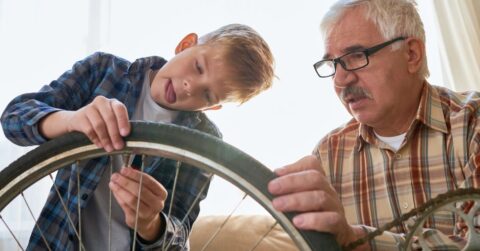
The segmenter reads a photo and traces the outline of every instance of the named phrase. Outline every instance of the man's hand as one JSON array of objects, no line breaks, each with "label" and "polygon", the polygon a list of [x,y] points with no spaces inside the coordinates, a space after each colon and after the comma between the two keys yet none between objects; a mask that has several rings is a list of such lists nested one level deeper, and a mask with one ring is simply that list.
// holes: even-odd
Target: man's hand
[{"label": "man's hand", "polygon": [[[109,186],[113,194],[125,215],[126,224],[133,229],[135,226],[135,220],[138,216],[137,232],[144,240],[151,241],[158,238],[162,224],[160,214],[163,209],[168,194],[165,188],[156,180],[151,176],[129,167],[123,167],[120,172],[112,175]],[[138,194],[140,185],[140,177],[143,175],[139,209],[137,213]]]},{"label": "man's hand", "polygon": [[297,228],[305,230],[314,230],[322,232],[328,232],[334,234],[338,243],[343,246],[359,238],[355,236],[356,229],[349,225],[346,220],[343,207],[335,191],[328,181],[320,162],[314,155],[305,157],[294,163],[276,170],[275,172],[279,177],[271,181],[268,186],[269,192],[277,196],[272,202],[275,209],[284,212],[296,212],[299,214],[293,218],[293,223]]},{"label": "man's hand", "polygon": [[97,96],[91,103],[76,111],[61,111],[53,113],[45,117],[40,123],[40,132],[47,138],[54,138],[66,133],[74,131],[82,132],[97,146],[104,149],[108,152],[115,150],[121,150],[124,146],[124,142],[122,138],[126,136],[130,133],[130,126],[127,109],[124,104],[115,99],[108,99],[102,96]]}]

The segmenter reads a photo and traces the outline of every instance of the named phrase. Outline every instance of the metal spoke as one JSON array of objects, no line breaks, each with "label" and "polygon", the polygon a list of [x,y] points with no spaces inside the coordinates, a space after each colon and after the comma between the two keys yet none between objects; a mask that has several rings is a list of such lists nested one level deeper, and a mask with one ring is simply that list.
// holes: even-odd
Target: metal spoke
[{"label": "metal spoke", "polygon": [[[67,216],[67,218],[73,229],[75,233],[77,238],[79,238],[79,234],[76,229],[72,219],[71,218],[70,214],[62,197],[58,188],[55,183],[53,176],[50,173],[49,176],[53,182],[53,187],[55,190],[63,208]],[[85,248],[81,242],[79,240],[79,244],[84,251],[85,249]]]},{"label": "metal spoke", "polygon": [[[212,178],[213,174],[209,174],[208,178],[208,182],[205,183],[201,188],[198,194],[192,203],[192,204],[181,221],[180,224],[181,226],[185,222],[188,217],[188,216],[193,209],[196,204],[200,198],[200,196],[208,186]],[[168,250],[168,249],[173,242],[173,237],[168,243],[166,250]],[[176,229],[173,236],[175,236],[175,234],[181,229],[180,227]]]},{"label": "metal spoke", "polygon": [[[191,229],[190,219],[204,215],[196,215],[200,202],[205,196],[214,174],[224,178],[227,182],[243,191],[228,208],[223,209],[224,216],[217,223],[198,248],[204,251],[213,248],[239,213],[241,205],[245,205],[246,194],[250,196],[262,206],[283,226],[300,250],[310,250],[310,243],[320,242],[323,236],[307,235],[295,228],[288,216],[274,210],[271,200],[271,196],[265,188],[265,182],[273,177],[273,173],[259,162],[234,147],[214,137],[208,137],[197,131],[167,123],[131,122],[134,129],[125,139],[126,147],[109,153],[93,144],[83,135],[77,132],[48,142],[16,160],[1,172],[6,174],[0,180],[0,207],[8,206],[17,196],[44,177],[49,176],[53,183],[48,194],[47,202],[53,202],[60,221],[50,227],[63,229],[61,233],[68,245],[80,251],[85,251],[87,243],[95,246],[97,238],[102,238],[104,249],[108,251],[114,249],[116,244],[128,250],[141,248],[141,236],[137,232],[142,230],[143,216],[139,214],[144,205],[139,204],[145,202],[143,183],[147,183],[149,176],[145,172],[150,170],[162,177],[157,180],[168,188],[168,197],[165,202],[170,204],[164,207],[161,213],[163,228],[167,229],[166,233],[158,238],[165,250],[173,249],[184,242]],[[138,186],[134,193],[139,193],[132,203],[136,203],[137,215],[129,215],[129,227],[124,223],[122,207],[115,200],[115,193],[111,190],[100,193],[102,200],[96,197],[98,190],[89,196],[89,200],[80,198],[90,194],[90,187],[102,182],[98,188],[108,185],[108,169],[110,164],[110,178],[124,164],[128,166],[131,162],[142,171],[141,177],[137,176]],[[52,237],[48,233],[49,227],[43,225],[43,217],[49,205],[44,205],[40,217],[31,202],[27,206],[35,221],[36,226],[30,226],[35,235],[34,241],[46,250],[54,250]],[[3,224],[7,222],[17,236],[8,237],[9,245],[17,249],[13,239],[27,248],[23,229],[17,230],[9,218],[2,218]],[[264,237],[274,235],[270,230],[267,234],[260,233],[250,240],[245,250],[249,250],[255,244],[253,250],[257,250],[269,240]],[[179,198],[183,191],[180,183],[184,182],[184,169],[187,164],[201,173],[194,176],[185,173],[185,180],[191,179],[193,183],[182,184],[193,191],[185,191],[186,201]],[[86,163],[97,165],[91,171],[101,171],[104,176],[86,180],[84,167]],[[97,222],[85,213],[85,206],[95,215],[97,207],[101,206],[98,217],[110,217]],[[92,222],[94,227],[100,225],[101,236],[91,232],[85,222]],[[176,214],[177,201],[187,204]],[[269,221],[262,232],[266,232],[274,222]],[[100,203],[90,206],[93,199],[97,199]],[[91,244],[88,238],[90,234],[95,235]],[[61,178],[72,181],[60,184]],[[23,194],[23,199],[29,201],[28,194]],[[162,169],[162,165],[169,169],[166,174]],[[104,162],[107,156],[111,158],[109,163]],[[55,172],[60,170],[59,176],[55,176]],[[107,233],[104,225],[109,224]],[[5,210],[0,216],[7,216]],[[148,168],[151,159],[153,166]],[[89,187],[86,192],[85,186]]]},{"label": "metal spoke", "polygon": [[[178,186],[176,186],[178,178],[181,163],[182,162],[178,161],[176,163],[176,169],[175,176],[174,180],[172,193],[171,195],[169,208],[166,220],[167,221],[170,219],[171,213],[173,206],[176,188]],[[165,232],[162,243],[162,250],[165,250],[166,239],[167,233]],[[163,222],[165,223],[163,224],[167,224],[167,222]]]},{"label": "metal spoke", "polygon": [[247,196],[247,194],[245,193],[242,198],[239,202],[230,213],[210,238],[205,244],[201,250],[202,251],[204,251],[209,245],[216,237],[220,232],[226,224],[233,214],[239,207],[243,202]]},{"label": "metal spoke", "polygon": [[132,163],[134,158],[134,154],[132,154],[126,153],[128,154],[123,154],[122,157],[123,162],[125,166],[131,166]]},{"label": "metal spoke", "polygon": [[[77,203],[78,217],[78,230],[75,226],[67,207],[66,203],[61,195],[58,187],[56,186],[54,177],[50,173],[49,176],[53,183],[53,187],[67,216],[69,223],[72,227],[79,242],[78,250],[86,251],[82,238],[82,227],[81,220],[82,220],[80,199],[81,189],[80,164],[78,160],[73,164],[76,168],[77,191],[78,197]],[[140,170],[142,174],[140,177],[137,200],[135,221],[133,231],[133,238],[131,250],[136,250],[136,245],[140,205],[141,201],[141,195],[143,183],[143,174],[145,167],[145,155],[141,155],[142,162]],[[242,197],[215,231],[209,238],[207,242],[202,247],[201,251],[205,251],[213,242],[221,232],[227,225],[227,223],[245,200],[248,194],[244,193]],[[170,202],[167,214],[167,221],[172,216],[173,206],[179,175],[180,169],[182,162],[177,161]],[[180,226],[184,224],[206,188],[213,177],[213,174],[208,174],[208,181],[200,189],[192,204],[180,222]],[[112,209],[113,195],[111,190],[109,191],[108,234],[108,250],[112,249]],[[47,240],[38,223],[23,193],[21,194],[39,232],[49,251],[52,250],[49,245]],[[176,235],[182,227],[175,229],[172,239],[167,240],[167,233],[164,234],[162,244],[162,250],[168,250],[173,243]],[[279,222],[275,222],[264,235],[261,236],[250,250],[254,251]],[[133,154],[122,154],[123,159],[125,166],[131,166],[135,155]],[[0,217],[21,249],[25,250],[21,245],[18,239],[0,215]],[[109,155],[110,161],[109,166],[110,178],[113,174],[113,156]]]},{"label": "metal spoke", "polygon": [[0,218],[10,233],[11,235],[15,240],[22,251],[26,250],[23,248],[15,234],[14,234],[8,225],[3,218],[1,214],[0,213]]},{"label": "metal spoke", "polygon": [[[111,239],[112,231],[112,192],[110,188],[109,190],[109,199],[108,224],[108,250],[111,251],[112,237]],[[113,157],[111,154],[109,157],[110,161],[109,162],[109,170],[110,174],[109,176],[110,178],[113,174]]]},{"label": "metal spoke", "polygon": [[136,209],[136,213],[135,220],[133,237],[132,250],[135,250],[136,240],[137,231],[138,227],[138,219],[140,203],[141,199],[141,195],[143,180],[144,163],[145,155],[142,155],[142,162],[140,172],[141,170],[140,177],[140,182],[138,191],[138,195]]},{"label": "metal spoke", "polygon": [[82,226],[81,221],[82,223],[81,217],[81,213],[80,196],[81,192],[80,185],[80,171],[79,169],[80,167],[78,159],[75,163],[76,168],[77,186],[77,204],[78,222],[79,241],[79,250],[82,250]]},{"label": "metal spoke", "polygon": [[38,224],[37,220],[32,211],[22,191],[21,195],[29,211],[29,212],[33,219],[35,223],[35,225],[38,231],[39,231],[42,238],[49,251],[51,251],[51,249],[43,233],[43,232]]},{"label": "metal spoke", "polygon": [[279,222],[275,222],[271,227],[257,242],[252,248],[252,249],[249,250],[252,251],[258,247],[258,246],[263,240],[267,235],[268,237],[268,235],[278,223]]},{"label": "metal spoke", "polygon": [[[476,218],[480,216],[478,215],[480,207],[480,201],[477,200],[474,204],[473,206],[465,216],[464,219],[467,224],[469,233],[467,244],[468,242],[468,247],[466,247],[466,250],[472,250],[480,246],[480,235],[476,228]],[[472,248],[470,249],[467,248]]]}]

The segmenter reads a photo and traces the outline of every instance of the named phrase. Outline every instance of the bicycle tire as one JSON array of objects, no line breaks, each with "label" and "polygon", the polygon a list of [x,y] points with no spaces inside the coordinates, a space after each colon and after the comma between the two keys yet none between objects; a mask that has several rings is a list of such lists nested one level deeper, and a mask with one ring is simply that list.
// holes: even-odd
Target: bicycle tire
[{"label": "bicycle tire", "polygon": [[126,145],[124,149],[108,153],[92,144],[83,134],[75,132],[64,135],[43,144],[22,156],[0,172],[0,212],[12,200],[31,185],[45,176],[77,160],[85,159],[114,154],[131,153],[166,157],[187,163],[219,176],[241,189],[259,203],[275,218],[301,250],[309,250],[316,251],[320,250],[333,251],[340,249],[332,234],[310,231],[301,231],[295,228],[292,223],[293,213],[282,213],[274,210],[271,201],[273,197],[267,190],[267,183],[274,178],[275,174],[257,160],[231,145],[217,138],[202,132],[184,127],[170,124],[134,121],[130,123],[132,129],[130,135],[125,138]]}]

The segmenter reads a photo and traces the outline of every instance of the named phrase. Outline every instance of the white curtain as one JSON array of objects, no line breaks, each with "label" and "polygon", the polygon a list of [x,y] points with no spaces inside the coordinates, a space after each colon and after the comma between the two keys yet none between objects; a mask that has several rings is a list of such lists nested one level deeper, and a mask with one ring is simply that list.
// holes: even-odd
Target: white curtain
[{"label": "white curtain", "polygon": [[440,38],[440,53],[444,79],[450,87],[458,91],[473,90],[480,90],[480,0],[433,0],[433,4],[436,14],[436,19],[438,23]]},{"label": "white curtain", "polygon": [[[89,1],[79,1],[47,0],[43,1],[27,0],[22,1],[10,0],[0,0],[0,84],[3,88],[0,94],[0,114],[9,101],[19,94],[39,90],[43,84],[47,84],[66,70],[77,60],[86,56],[88,48],[93,47],[95,40],[89,39],[92,25],[87,20],[97,20],[89,17]],[[29,206],[24,201],[22,197],[18,197],[11,202],[0,213],[0,251],[23,250],[17,245],[16,241],[20,242],[22,247],[25,248],[34,225],[34,221],[30,213],[30,208],[36,219],[42,208],[52,184],[51,179],[47,178],[37,183],[24,192],[24,197]],[[8,141],[0,131],[0,171],[21,156],[34,147],[19,147]],[[15,240],[10,231],[14,232]]]}]

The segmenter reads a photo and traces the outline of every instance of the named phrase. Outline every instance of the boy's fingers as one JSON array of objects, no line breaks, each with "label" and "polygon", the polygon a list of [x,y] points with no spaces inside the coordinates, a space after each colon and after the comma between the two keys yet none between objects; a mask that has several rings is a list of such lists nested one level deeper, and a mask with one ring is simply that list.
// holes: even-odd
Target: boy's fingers
[{"label": "boy's fingers", "polygon": [[117,120],[117,119],[113,105],[112,104],[116,101],[108,99],[106,103],[102,104],[102,106],[98,107],[105,123],[106,129],[107,127],[108,135],[110,140],[113,145],[114,149],[119,150],[123,148],[124,146],[124,142],[120,134],[119,126]]},{"label": "boy's fingers", "polygon": [[130,214],[131,215],[135,216],[136,214],[137,196],[136,196],[132,194],[128,191],[124,189],[119,185],[114,182],[110,182],[109,186],[117,202],[124,212],[127,218]]},{"label": "boy's fingers", "polygon": [[156,180],[151,176],[147,174],[132,168],[122,168],[120,172],[123,175],[134,181],[139,183],[140,181],[140,177],[142,174],[142,181],[143,187],[147,189],[155,196],[157,196],[163,200],[167,197],[168,193],[164,187]]},{"label": "boy's fingers", "polygon": [[[97,138],[103,148],[107,151],[111,150],[111,144],[110,139],[104,120],[101,115],[99,111],[94,107],[92,107],[84,112],[88,113],[86,115],[86,116],[90,124],[89,128],[86,129],[89,130],[93,130],[94,133],[88,132],[87,135],[96,135]],[[92,142],[96,140],[91,138]]]},{"label": "boy's fingers", "polygon": [[128,112],[125,105],[114,98],[111,102],[111,106],[116,118],[117,124],[119,129],[120,135],[124,137],[129,135],[130,131],[131,130],[129,121]]},{"label": "boy's fingers", "polygon": [[141,206],[139,213],[140,215],[147,216],[152,214],[157,213],[163,210],[166,196],[159,196],[153,193],[143,185],[141,191],[139,190],[140,184],[136,181],[133,180],[128,177],[121,174],[115,173],[112,177],[109,185],[115,195],[118,202],[123,204],[131,209],[136,210],[138,199],[140,196]]},{"label": "boy's fingers", "polygon": [[[78,131],[79,131],[85,134],[91,142],[100,148],[103,148],[102,144],[91,123],[88,117],[84,117],[84,119],[77,124],[84,130],[76,129],[76,128],[73,130]],[[75,121],[72,123],[76,123]]]}]

